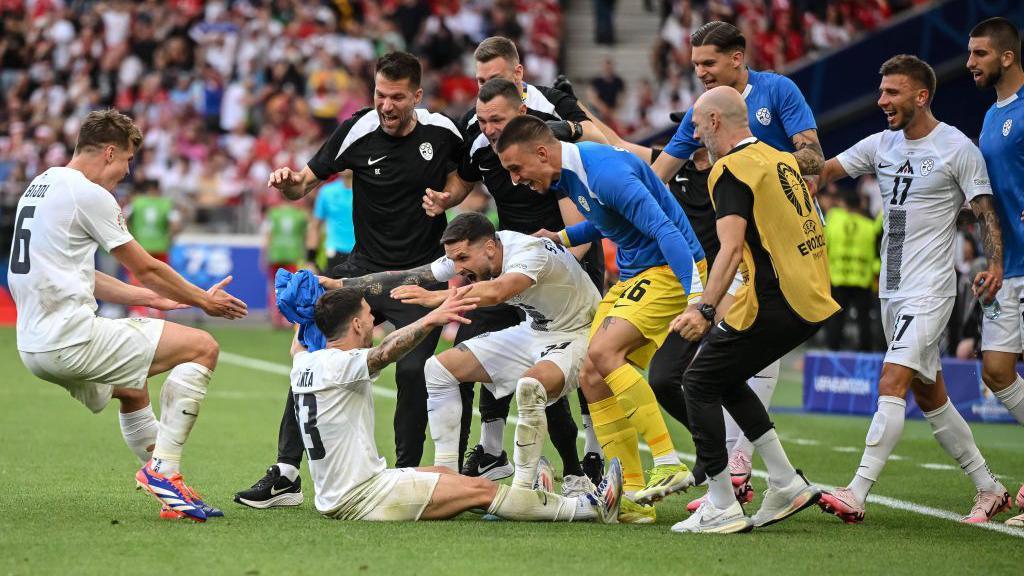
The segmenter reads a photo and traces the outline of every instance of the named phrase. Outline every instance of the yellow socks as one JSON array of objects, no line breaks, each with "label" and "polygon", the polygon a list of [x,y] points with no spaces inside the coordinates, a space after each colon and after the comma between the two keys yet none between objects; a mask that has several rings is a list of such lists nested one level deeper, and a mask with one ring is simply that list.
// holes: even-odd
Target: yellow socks
[{"label": "yellow socks", "polygon": [[633,428],[641,434],[650,448],[656,465],[672,465],[680,463],[655,396],[650,386],[639,372],[631,364],[624,364],[607,376],[606,382]]},{"label": "yellow socks", "polygon": [[589,405],[594,430],[607,460],[617,456],[622,464],[623,474],[624,492],[632,492],[645,488],[645,482],[639,453],[637,432],[625,415],[614,395]]}]

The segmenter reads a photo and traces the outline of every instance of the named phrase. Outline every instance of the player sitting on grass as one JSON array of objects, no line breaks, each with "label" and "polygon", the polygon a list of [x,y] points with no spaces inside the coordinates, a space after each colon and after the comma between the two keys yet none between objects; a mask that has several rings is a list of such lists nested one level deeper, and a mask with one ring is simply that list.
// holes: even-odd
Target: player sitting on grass
[{"label": "player sitting on grass", "polygon": [[516,486],[499,485],[483,477],[462,476],[445,467],[388,469],[375,444],[373,382],[384,367],[398,360],[425,338],[433,329],[454,321],[469,322],[461,315],[475,308],[479,298],[467,298],[468,287],[450,292],[442,304],[418,320],[386,336],[377,347],[372,347],[374,318],[360,288],[347,287],[329,291],[318,300],[314,311],[315,323],[327,338],[327,348],[309,353],[297,342],[293,345],[294,358],[291,379],[297,417],[315,487],[315,506],[323,515],[336,519],[402,521],[451,518],[469,509],[485,509],[490,513],[509,520],[540,521],[576,521],[598,519],[605,523],[616,523],[622,486],[621,469],[617,460],[612,461],[598,492],[569,498]]},{"label": "player sitting on grass", "polygon": [[[457,470],[460,420],[463,416],[459,382],[481,382],[499,399],[516,394],[519,418],[515,433],[513,486],[532,488],[547,431],[546,407],[577,388],[579,370],[586,354],[588,330],[601,295],[570,251],[551,241],[507,230],[496,232],[489,219],[476,212],[460,214],[449,223],[441,239],[446,255],[429,265],[405,272],[385,272],[352,279],[323,281],[326,287],[366,287],[378,292],[390,290],[392,297],[406,303],[435,308],[447,298],[448,291],[431,291],[411,283],[436,283],[460,275],[472,283],[467,294],[484,307],[508,302],[524,311],[527,319],[515,326],[475,336],[428,360],[424,369],[428,395],[428,415],[435,448],[435,466]],[[562,495],[571,496],[593,492],[593,484],[583,475],[565,476]]]}]

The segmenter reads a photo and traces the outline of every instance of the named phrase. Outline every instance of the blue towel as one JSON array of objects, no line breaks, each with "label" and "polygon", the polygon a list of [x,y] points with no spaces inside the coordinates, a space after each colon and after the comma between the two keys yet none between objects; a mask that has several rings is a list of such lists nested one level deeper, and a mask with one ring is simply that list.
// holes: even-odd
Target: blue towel
[{"label": "blue towel", "polygon": [[294,274],[280,267],[275,274],[275,284],[276,304],[283,316],[290,321],[299,325],[298,340],[308,351],[312,352],[326,348],[326,339],[324,335],[314,323],[314,311],[315,303],[325,290],[319,283],[316,275],[307,270],[302,270]]}]

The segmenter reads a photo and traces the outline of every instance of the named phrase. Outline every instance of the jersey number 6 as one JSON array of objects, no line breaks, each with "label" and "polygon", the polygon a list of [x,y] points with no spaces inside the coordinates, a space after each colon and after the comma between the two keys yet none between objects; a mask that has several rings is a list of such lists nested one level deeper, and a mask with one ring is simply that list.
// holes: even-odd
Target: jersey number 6
[{"label": "jersey number 6", "polygon": [[34,217],[35,206],[24,206],[17,216],[11,256],[10,271],[15,274],[27,274],[31,268],[29,253],[29,244],[31,236],[31,231],[25,227],[25,221]]}]

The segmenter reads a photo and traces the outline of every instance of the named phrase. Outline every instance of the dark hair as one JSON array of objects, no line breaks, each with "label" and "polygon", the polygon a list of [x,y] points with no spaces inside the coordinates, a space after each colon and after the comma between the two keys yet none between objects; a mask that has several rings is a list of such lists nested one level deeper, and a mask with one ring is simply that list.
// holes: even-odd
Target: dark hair
[{"label": "dark hair", "polygon": [[905,75],[928,91],[928,103],[933,100],[936,89],[936,74],[930,65],[914,55],[900,54],[885,61],[880,68],[879,72],[882,76],[893,75]]},{"label": "dark hair", "polygon": [[478,46],[474,53],[474,57],[477,62],[484,63],[488,62],[496,58],[502,58],[514,66],[520,63],[519,53],[514,43],[510,39],[500,36],[492,36],[482,41]]},{"label": "dark hair", "polygon": [[496,151],[500,154],[513,145],[531,142],[551,141],[555,140],[554,134],[543,120],[529,115],[522,115],[511,120],[504,128],[495,145]]},{"label": "dark hair", "polygon": [[142,143],[142,134],[131,118],[114,109],[91,111],[81,125],[74,153],[77,154],[103,148],[109,145],[113,145],[124,150],[138,150]]},{"label": "dark hair", "polygon": [[736,51],[745,52],[746,44],[745,38],[738,28],[726,22],[718,21],[711,21],[703,25],[691,34],[691,46],[715,46],[719,52],[731,52]]},{"label": "dark hair", "polygon": [[500,96],[504,97],[511,103],[517,105],[522,104],[522,98],[519,89],[514,82],[499,78],[492,78],[481,86],[478,96],[480,102],[487,103]]},{"label": "dark hair", "polygon": [[447,226],[441,238],[441,245],[457,243],[466,240],[472,243],[482,239],[493,239],[497,235],[494,226],[489,219],[479,212],[465,212],[452,219]]},{"label": "dark hair", "polygon": [[982,37],[988,37],[1000,54],[1007,51],[1013,52],[1015,61],[1020,67],[1021,63],[1021,37],[1017,28],[1009,19],[1002,17],[993,17],[978,23],[971,31],[969,36],[973,38]]},{"label": "dark hair", "polygon": [[343,287],[338,289],[328,291],[317,300],[314,309],[314,319],[316,325],[329,341],[334,340],[344,335],[347,331],[350,323],[362,309],[363,295],[362,289],[352,287],[348,288]]},{"label": "dark hair", "polygon": [[406,52],[397,51],[387,53],[379,58],[376,64],[375,73],[380,74],[385,78],[392,81],[408,80],[413,89],[418,89],[421,84],[422,65],[415,55]]}]

